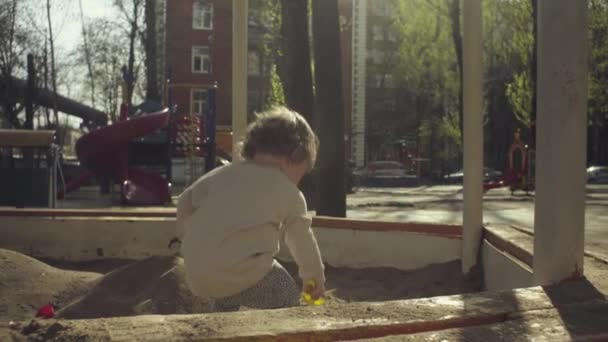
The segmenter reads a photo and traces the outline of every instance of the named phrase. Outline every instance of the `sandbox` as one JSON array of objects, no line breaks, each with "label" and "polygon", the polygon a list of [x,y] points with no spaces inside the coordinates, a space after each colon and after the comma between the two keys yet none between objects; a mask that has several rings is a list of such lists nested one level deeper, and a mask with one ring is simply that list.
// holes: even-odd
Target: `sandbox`
[{"label": "sandbox", "polygon": [[[224,341],[337,340],[383,337],[389,340],[412,339],[433,340],[444,337],[475,340],[502,339],[529,333],[547,336],[546,323],[551,322],[551,332],[558,339],[573,333],[571,327],[581,325],[578,334],[596,334],[595,328],[604,322],[608,308],[602,302],[596,305],[599,298],[586,283],[575,283],[570,295],[558,302],[554,294],[542,287],[498,292],[480,292],[484,278],[504,284],[501,279],[509,277],[509,268],[471,277],[462,277],[460,260],[461,226],[376,222],[315,217],[313,224],[327,268],[328,302],[322,306],[258,311],[243,307],[236,313],[210,313],[208,303],[192,295],[184,284],[181,258],[167,244],[174,235],[175,215],[171,211],[143,212],[97,210],[20,210],[9,212],[0,210],[0,256],[2,263],[0,290],[3,295],[0,304],[0,339],[27,340],[220,340]],[[56,319],[32,320],[38,308],[48,302],[57,306]],[[508,252],[487,250],[485,254],[494,253],[490,261],[508,263],[511,257]],[[296,269],[284,247],[278,257],[295,277]],[[575,315],[583,314],[598,321],[569,321],[561,314],[565,310]]]},{"label": "sandbox", "polygon": [[[71,318],[91,318],[161,314],[190,314],[211,312],[207,304],[189,292],[183,278],[183,261],[169,245],[175,230],[174,214],[170,211],[140,212],[97,210],[22,210],[3,214],[0,243],[0,255],[7,261],[2,273],[4,278],[11,278],[2,291],[7,294],[0,304],[0,319],[17,321],[33,318],[38,308],[48,303],[55,305],[58,317]],[[460,240],[461,230],[460,226],[377,222],[316,217],[313,225],[326,266],[328,306],[354,302],[399,300],[479,291],[479,279],[466,279],[461,275],[460,254]],[[284,244],[278,258],[298,282],[297,267],[292,261]],[[27,293],[40,293],[29,297]]]},{"label": "sandbox", "polygon": [[[28,275],[27,267],[33,267],[40,273],[64,272],[66,279],[88,277],[88,287],[104,283],[93,290],[107,297],[122,296],[124,302],[129,295],[121,292],[120,280],[136,289],[159,288],[156,295],[170,297],[171,291],[178,292],[183,286],[183,261],[169,245],[175,231],[175,221],[170,212],[159,212],[129,217],[107,211],[53,211],[54,217],[46,216],[44,211],[21,212],[28,215],[3,217],[1,247],[25,254],[7,254],[6,258],[17,258],[18,268],[27,272],[27,281],[45,286],[45,278]],[[459,257],[460,243],[460,226],[388,223],[315,217],[314,228],[327,269],[328,304],[358,301],[374,301],[416,298],[476,291],[480,285],[461,276]],[[133,306],[120,312],[96,313],[95,317],[141,314],[207,312],[203,303],[187,308],[174,304],[175,309],[154,309],[150,302],[155,295],[148,294],[148,298],[131,298]],[[298,282],[296,265],[292,263],[287,247],[283,245],[278,258]],[[195,302],[188,293],[178,300]],[[75,318],[91,317],[91,313],[79,316],[73,313],[69,316]],[[29,303],[30,310],[45,303]],[[39,260],[26,259],[26,255]],[[65,298],[60,306],[67,305]],[[170,272],[173,279],[166,279]],[[134,295],[139,291],[131,290]]]}]

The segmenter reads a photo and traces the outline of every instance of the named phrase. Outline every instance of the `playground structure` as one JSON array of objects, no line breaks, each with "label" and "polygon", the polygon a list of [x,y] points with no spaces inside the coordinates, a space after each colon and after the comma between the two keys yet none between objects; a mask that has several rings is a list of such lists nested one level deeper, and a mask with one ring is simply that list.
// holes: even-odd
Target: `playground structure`
[{"label": "playground structure", "polygon": [[[145,136],[166,126],[169,121],[169,111],[166,109],[160,112],[144,115],[128,120],[118,122],[112,125],[99,128],[85,135],[77,141],[76,146],[77,155],[82,164],[88,169],[87,176],[95,175],[109,178],[120,184],[122,199],[126,204],[164,204],[170,200],[170,186],[168,181],[160,175],[153,173],[148,173],[140,169],[129,166],[128,157],[128,144],[134,139]],[[73,183],[65,187],[74,187]],[[79,177],[79,181],[87,177]]]},{"label": "playground structure", "polygon": [[[36,206],[55,208],[56,204],[57,184],[59,177],[57,173],[59,160],[59,148],[56,143],[54,130],[40,130],[36,131],[22,130],[6,130],[0,129],[0,189],[2,189],[0,196],[0,206],[13,206],[17,207]],[[19,150],[21,158],[15,158],[15,150]],[[7,149],[2,152],[2,148]]]},{"label": "playground structure", "polygon": [[[88,171],[77,177],[65,186],[65,194],[73,191],[90,180],[95,175],[119,184],[122,203],[132,205],[162,205],[171,201],[172,162],[174,158],[184,158],[187,164],[185,171],[188,185],[201,175],[215,167],[216,152],[230,158],[231,144],[230,132],[221,132],[218,145],[216,141],[215,108],[215,89],[208,89],[208,107],[206,117],[200,117],[190,114],[177,114],[174,109],[171,113],[168,107],[152,114],[139,111],[133,113],[125,102],[121,105],[120,120],[114,124],[98,128],[80,138],[76,144],[77,156]],[[155,165],[165,170],[164,176],[156,172],[143,170]],[[204,158],[204,165],[199,161]]]},{"label": "playground structure", "polygon": [[504,187],[509,187],[512,195],[518,190],[525,191],[526,194],[534,190],[534,177],[535,171],[534,167],[535,151],[521,141],[521,133],[518,128],[514,135],[514,139],[508,151],[508,166],[502,180],[487,182],[483,184],[483,188],[484,192],[492,189]]},{"label": "playground structure", "polygon": [[[44,183],[53,189],[50,194],[53,198],[45,202],[51,207],[55,207],[57,198],[62,199],[67,194],[90,182],[92,178],[99,177],[103,192],[109,192],[109,182],[117,183],[120,187],[122,203],[136,205],[160,205],[168,203],[171,197],[172,162],[173,158],[186,158],[187,164],[188,184],[205,172],[214,169],[216,154],[230,160],[232,147],[232,132],[216,133],[215,116],[215,88],[208,89],[208,104],[206,114],[202,117],[177,112],[175,107],[172,111],[157,104],[145,102],[138,107],[132,107],[126,96],[126,84],[123,83],[122,102],[118,121],[107,126],[107,114],[46,89],[35,87],[36,73],[33,55],[28,56],[28,69],[27,80],[11,77],[0,77],[0,88],[10,96],[25,104],[26,112],[25,127],[33,131],[33,106],[54,107],[59,111],[83,119],[82,126],[93,129],[76,141],[76,153],[81,165],[88,169],[65,183],[62,176],[60,187],[56,174],[61,174],[61,150],[55,143],[42,146],[24,146],[33,136],[44,134],[40,131],[7,132],[3,133],[9,139],[3,144],[9,152],[9,160],[13,160],[13,147],[17,147],[16,151],[54,146],[52,155],[56,162],[47,162],[46,168],[53,178]],[[3,205],[28,206],[42,204],[40,200],[31,203],[14,198]],[[172,107],[168,92],[165,97],[168,107]],[[14,193],[23,193],[23,189],[15,189]],[[14,166],[8,168],[3,166],[3,170],[13,170]],[[35,194],[41,186],[31,191]],[[201,165],[201,157],[206,165]],[[23,141],[14,140],[17,136]]]}]

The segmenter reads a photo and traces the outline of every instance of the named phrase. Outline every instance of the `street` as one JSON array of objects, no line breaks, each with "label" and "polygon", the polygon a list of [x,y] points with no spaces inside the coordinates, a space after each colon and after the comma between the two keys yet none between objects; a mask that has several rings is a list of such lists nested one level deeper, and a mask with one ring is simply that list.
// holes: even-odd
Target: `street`
[{"label": "street", "polygon": [[[347,217],[354,218],[389,221],[462,224],[462,187],[458,185],[439,185],[413,188],[362,188],[347,197]],[[483,222],[487,225],[511,225],[532,232],[534,225],[534,196],[518,192],[512,196],[508,188],[489,190],[484,196],[484,203]],[[587,185],[585,237],[586,251],[608,261],[608,185]]]}]

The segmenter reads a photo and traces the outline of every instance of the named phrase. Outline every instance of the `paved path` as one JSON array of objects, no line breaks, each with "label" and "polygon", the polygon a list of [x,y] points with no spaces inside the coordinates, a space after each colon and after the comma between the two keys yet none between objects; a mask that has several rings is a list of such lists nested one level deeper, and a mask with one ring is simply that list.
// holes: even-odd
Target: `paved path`
[{"label": "paved path", "polygon": [[[348,197],[348,217],[390,221],[401,221],[433,223],[462,224],[462,186],[432,186],[416,188],[364,188]],[[534,195],[527,196],[522,193],[512,196],[507,189],[496,189],[488,192],[484,197],[484,216],[483,220],[485,224],[513,225],[532,232],[534,225]],[[608,185],[588,186],[586,209],[586,250],[608,261]]]}]

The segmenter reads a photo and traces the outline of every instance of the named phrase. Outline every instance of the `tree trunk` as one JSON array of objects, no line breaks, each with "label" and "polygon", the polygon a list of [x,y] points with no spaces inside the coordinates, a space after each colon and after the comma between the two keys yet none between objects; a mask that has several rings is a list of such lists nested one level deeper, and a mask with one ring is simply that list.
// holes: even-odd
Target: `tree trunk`
[{"label": "tree trunk", "polygon": [[25,103],[25,118],[26,116],[24,127],[26,129],[33,130],[34,104],[34,100],[36,97],[36,73],[34,63],[34,56],[31,54],[27,54],[27,77],[25,93],[24,101]]},{"label": "tree trunk", "polygon": [[337,0],[313,0],[313,34],[315,65],[316,109],[319,114],[319,121],[321,148],[319,157],[320,161],[318,215],[346,217],[345,170],[344,115],[342,97],[341,57],[339,27],[338,5]]},{"label": "tree trunk", "polygon": [[[44,54],[43,61],[43,66],[44,70],[43,75],[43,89],[48,90],[48,54],[47,41],[45,40]],[[44,109],[46,121],[46,128],[51,127],[51,125],[50,112],[48,107],[45,107]]]},{"label": "tree trunk", "polygon": [[[281,0],[281,23],[282,49],[283,55],[278,64],[278,71],[283,87],[286,104],[289,108],[296,111],[305,117],[316,132],[317,128],[314,115],[314,100],[312,79],[308,14],[308,0]],[[300,188],[305,196],[310,209],[316,209],[318,200],[317,191],[317,180],[315,175],[307,175],[300,184]]]},{"label": "tree trunk", "polygon": [[301,114],[308,120],[311,125],[314,125],[314,119],[313,112],[314,104],[309,37],[308,12],[308,0],[282,0],[282,20],[281,27],[283,56],[280,63],[279,74],[283,85],[285,98],[287,106]]},{"label": "tree trunk", "polygon": [[532,6],[533,34],[532,54],[530,64],[530,72],[531,96],[530,131],[530,145],[533,149],[535,148],[536,132],[537,88],[537,42],[538,20],[538,0],[531,0]]},{"label": "tree trunk", "polygon": [[55,123],[55,127],[59,127],[59,123],[57,107],[56,102],[57,86],[55,62],[54,43],[54,39],[52,27],[51,16],[51,9],[50,0],[47,0],[47,17],[48,23],[49,37],[51,64],[51,75],[52,89],[54,94],[53,103],[53,110]]},{"label": "tree trunk", "polygon": [[160,96],[158,87],[157,58],[157,41],[156,20],[157,18],[155,5],[156,1],[152,0],[145,0],[145,20],[146,24],[145,45],[146,83],[146,99],[158,102],[160,102]]},{"label": "tree trunk", "polygon": [[[34,100],[36,97],[36,73],[34,63],[34,56],[31,54],[27,54],[27,77],[24,102],[25,102],[25,114],[26,118],[24,126],[25,129],[33,130],[34,104]],[[33,168],[34,164],[33,155],[33,149],[24,149],[23,151],[24,161],[26,168]]]},{"label": "tree trunk", "polygon": [[134,0],[133,3],[133,10],[130,24],[129,43],[129,51],[128,62],[126,72],[124,76],[126,85],[127,97],[127,104],[129,108],[131,107],[135,81],[135,74],[134,70],[135,66],[135,43],[137,38],[138,28],[138,17],[140,2],[142,0]]},{"label": "tree trunk", "polygon": [[23,105],[19,105],[12,95],[13,90],[12,81],[12,77],[17,61],[18,56],[14,50],[15,35],[17,12],[17,0],[13,0],[10,4],[6,4],[6,8],[7,14],[5,20],[10,21],[5,25],[9,27],[5,37],[9,41],[3,42],[7,45],[3,50],[3,57],[0,64],[0,75],[5,81],[1,88],[2,95],[0,99],[1,113],[5,118],[5,121],[1,123],[9,128],[21,128],[21,123],[17,116],[23,108]]},{"label": "tree trunk", "polygon": [[460,15],[461,17],[460,0],[452,0],[450,3],[450,17],[452,29],[452,37],[455,49],[457,60],[459,75],[459,84],[458,103],[459,125],[461,136],[461,143],[464,137],[463,124],[463,85],[463,42],[461,32]]},{"label": "tree trunk", "polygon": [[79,0],[80,15],[82,27],[82,32],[84,47],[85,59],[87,66],[89,75],[91,103],[92,107],[95,107],[95,81],[94,77],[92,64],[91,59],[91,55],[88,44],[88,39],[85,25],[83,9],[82,4],[82,0]]}]

